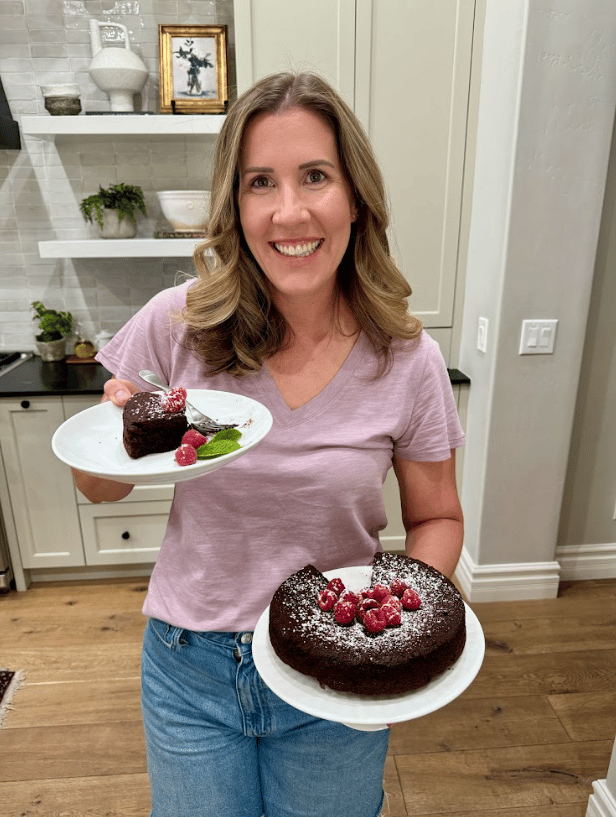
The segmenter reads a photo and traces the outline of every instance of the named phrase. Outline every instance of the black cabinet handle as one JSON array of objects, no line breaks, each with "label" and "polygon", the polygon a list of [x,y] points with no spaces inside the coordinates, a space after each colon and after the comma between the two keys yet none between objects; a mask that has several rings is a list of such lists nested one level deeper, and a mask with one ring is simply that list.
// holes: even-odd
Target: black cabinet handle
[{"label": "black cabinet handle", "polygon": [[128,540],[130,538],[130,534],[129,531],[124,531],[121,535],[121,536],[124,540]]},{"label": "black cabinet handle", "polygon": [[21,407],[24,409],[26,409],[30,407],[30,401],[28,400],[22,400],[21,403]]}]

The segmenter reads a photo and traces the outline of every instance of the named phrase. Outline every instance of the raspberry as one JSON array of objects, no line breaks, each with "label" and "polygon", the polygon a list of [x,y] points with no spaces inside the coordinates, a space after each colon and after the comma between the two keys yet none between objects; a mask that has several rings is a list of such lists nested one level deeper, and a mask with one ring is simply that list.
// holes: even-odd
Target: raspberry
[{"label": "raspberry", "polygon": [[191,445],[187,444],[183,444],[175,451],[175,461],[181,466],[191,465],[197,461],[196,449]]},{"label": "raspberry", "polygon": [[407,589],[404,593],[402,597],[402,606],[407,610],[414,610],[418,609],[421,605],[421,599],[415,591],[411,589]]},{"label": "raspberry", "polygon": [[350,602],[356,606],[360,603],[360,599],[359,595],[351,591],[345,590],[340,596],[340,601],[346,601]]},{"label": "raspberry", "polygon": [[362,599],[357,606],[357,617],[363,624],[365,615],[369,610],[374,609],[378,609],[379,604],[376,600],[372,598],[367,597]]},{"label": "raspberry", "polygon": [[186,389],[182,387],[176,387],[162,395],[161,399],[161,403],[163,407],[167,412],[174,413],[180,412],[184,409],[187,395]]},{"label": "raspberry", "polygon": [[381,607],[379,612],[382,619],[384,619],[386,626],[399,626],[401,623],[401,605],[391,604],[386,603]]},{"label": "raspberry", "polygon": [[402,603],[400,599],[395,596],[390,596],[383,602],[382,607],[390,607],[400,611],[402,608]]},{"label": "raspberry", "polygon": [[400,598],[401,598],[405,590],[408,589],[408,585],[398,577],[391,582],[390,589],[392,594]]},{"label": "raspberry", "polygon": [[318,597],[317,601],[322,610],[328,611],[333,609],[338,600],[336,593],[331,590],[326,588],[327,589],[322,590]]},{"label": "raspberry", "polygon": [[326,588],[332,590],[339,596],[345,588],[344,584],[340,578],[335,578],[330,580]]},{"label": "raspberry", "polygon": [[380,609],[374,608],[368,610],[365,614],[363,621],[364,625],[369,632],[374,634],[382,632],[386,626],[384,619],[380,616]]},{"label": "raspberry", "polygon": [[346,601],[338,601],[334,607],[334,614],[336,621],[340,624],[346,625],[351,623],[354,621],[356,612],[356,607],[352,602]]},{"label": "raspberry", "polygon": [[189,429],[183,436],[181,443],[189,445],[196,449],[207,442],[207,438],[203,435],[194,429]]},{"label": "raspberry", "polygon": [[386,598],[391,595],[389,588],[382,584],[377,583],[373,586],[372,591],[372,597],[376,599],[379,603],[383,603]]}]

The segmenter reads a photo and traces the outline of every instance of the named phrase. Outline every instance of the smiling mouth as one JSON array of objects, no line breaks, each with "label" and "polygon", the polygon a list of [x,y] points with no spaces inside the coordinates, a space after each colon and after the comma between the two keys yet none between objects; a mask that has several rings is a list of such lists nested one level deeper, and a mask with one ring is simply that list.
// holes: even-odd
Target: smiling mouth
[{"label": "smiling mouth", "polygon": [[296,244],[279,244],[275,242],[271,242],[271,244],[278,253],[288,257],[304,258],[314,253],[320,247],[323,242],[323,238],[315,241]]}]

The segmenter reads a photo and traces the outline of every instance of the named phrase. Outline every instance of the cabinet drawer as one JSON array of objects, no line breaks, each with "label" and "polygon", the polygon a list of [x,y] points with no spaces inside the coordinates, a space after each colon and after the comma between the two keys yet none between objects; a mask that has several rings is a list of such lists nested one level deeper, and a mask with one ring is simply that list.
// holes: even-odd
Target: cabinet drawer
[{"label": "cabinet drawer", "polygon": [[80,505],[79,509],[86,562],[89,565],[98,565],[148,563],[155,563],[165,531],[171,503],[167,501],[157,501],[126,504],[114,503],[102,505]]}]

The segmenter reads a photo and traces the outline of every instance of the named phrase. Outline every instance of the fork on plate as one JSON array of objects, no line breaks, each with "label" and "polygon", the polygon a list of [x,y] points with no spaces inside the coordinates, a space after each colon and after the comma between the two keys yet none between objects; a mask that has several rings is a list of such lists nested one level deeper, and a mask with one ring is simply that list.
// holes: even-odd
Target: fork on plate
[{"label": "fork on plate", "polygon": [[[214,434],[222,430],[237,427],[237,424],[221,424],[196,409],[187,399],[186,404],[186,415],[190,427],[205,435],[210,434]],[[154,372],[147,370],[143,370],[138,373],[143,380],[165,391],[171,391],[171,388],[160,379]]]}]

